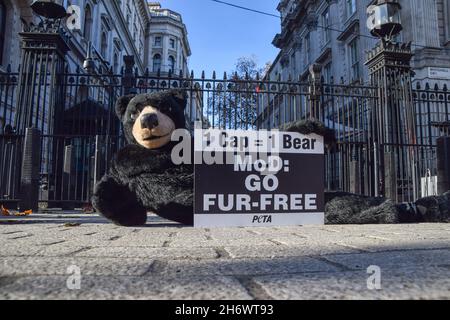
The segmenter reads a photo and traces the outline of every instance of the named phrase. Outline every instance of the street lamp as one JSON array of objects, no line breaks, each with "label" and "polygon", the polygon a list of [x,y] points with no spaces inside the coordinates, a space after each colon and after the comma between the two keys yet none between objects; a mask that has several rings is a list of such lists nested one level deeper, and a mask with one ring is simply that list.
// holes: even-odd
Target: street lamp
[{"label": "street lamp", "polygon": [[376,0],[374,4],[369,6],[367,10],[368,16],[368,26],[370,31],[373,36],[383,39],[390,42],[393,38],[401,32],[403,28],[401,23],[401,19],[400,15],[401,7],[397,0]]},{"label": "street lamp", "polygon": [[66,10],[63,5],[61,5],[59,0],[34,0],[32,4],[31,3],[31,8],[36,15],[42,16],[48,19],[52,19],[59,20],[65,18],[67,14]]}]

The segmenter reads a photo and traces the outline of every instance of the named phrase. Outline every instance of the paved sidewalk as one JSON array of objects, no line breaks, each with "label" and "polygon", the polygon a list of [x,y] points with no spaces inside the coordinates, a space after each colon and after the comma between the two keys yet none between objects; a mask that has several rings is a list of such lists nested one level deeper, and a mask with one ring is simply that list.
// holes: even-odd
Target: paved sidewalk
[{"label": "paved sidewalk", "polygon": [[[0,299],[386,299],[423,299],[450,298],[450,224],[440,224],[261,228],[205,229],[184,228],[152,216],[145,228],[120,228],[108,223],[99,216],[76,215],[53,215],[34,215],[28,218],[0,218]],[[381,267],[381,290],[368,290],[367,285],[367,268],[372,265]],[[81,272],[81,290],[68,290],[69,266],[77,266]]]}]

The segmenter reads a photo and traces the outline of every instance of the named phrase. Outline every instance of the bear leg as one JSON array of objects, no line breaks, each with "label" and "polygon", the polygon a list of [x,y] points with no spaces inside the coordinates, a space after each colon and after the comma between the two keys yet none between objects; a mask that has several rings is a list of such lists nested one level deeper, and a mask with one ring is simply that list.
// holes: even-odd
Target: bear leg
[{"label": "bear leg", "polygon": [[157,214],[161,217],[165,219],[173,221],[188,226],[193,226],[194,223],[193,218],[193,206],[185,206],[181,204],[172,202],[166,205],[159,210],[158,210]]},{"label": "bear leg", "polygon": [[194,214],[193,209],[193,198],[192,191],[188,191],[180,194],[173,199],[173,201],[162,206],[157,210],[156,214],[163,218],[189,226],[193,226],[194,222],[193,217]]},{"label": "bear leg", "polygon": [[92,203],[95,209],[106,218],[118,225],[128,227],[145,225],[147,220],[147,211],[143,205],[138,200],[135,193],[134,193],[126,186],[119,184],[112,178],[106,175],[95,187]]}]

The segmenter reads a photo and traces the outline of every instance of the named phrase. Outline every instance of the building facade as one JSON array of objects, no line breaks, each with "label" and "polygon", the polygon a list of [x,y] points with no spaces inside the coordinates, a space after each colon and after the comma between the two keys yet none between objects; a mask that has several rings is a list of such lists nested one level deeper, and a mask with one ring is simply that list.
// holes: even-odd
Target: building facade
[{"label": "building facade", "polygon": [[[111,76],[115,84],[120,84],[120,74],[124,69],[124,56],[133,56],[137,74],[144,75],[149,70],[155,69],[155,73],[146,75],[156,76],[157,69],[167,75],[170,71],[175,74],[189,75],[188,58],[191,54],[187,35],[187,31],[180,14],[164,9],[158,3],[148,4],[146,0],[59,0],[71,16],[63,21],[62,26],[69,37],[66,39],[68,50],[64,57],[67,67],[67,72],[74,75],[71,82],[64,86],[64,113],[71,114],[88,113],[95,109],[97,114],[103,114],[114,105],[114,101],[120,93],[119,87],[113,92],[107,90],[101,85],[100,78],[91,77],[89,81],[97,81],[96,85],[83,85],[78,82],[83,74],[87,73],[98,76],[105,75]],[[26,28],[40,23],[41,19],[34,14],[31,8],[32,0],[0,0],[0,73],[17,72],[22,61],[23,49],[22,51],[23,40],[19,34]],[[0,133],[7,124],[13,125],[15,114],[16,94],[10,89],[7,96],[0,96]],[[51,98],[44,94],[34,98],[37,106],[42,105],[35,124],[43,133],[50,134],[54,132],[49,123],[54,120],[48,117]],[[87,125],[91,131],[77,129],[79,125],[69,123],[63,125],[73,134],[107,134],[105,130],[96,125]],[[39,72],[48,72],[45,65],[51,60],[41,58]],[[37,82],[34,92],[46,92],[41,82]]]},{"label": "building facade", "polygon": [[148,58],[151,63],[148,67],[150,72],[154,74],[159,72],[163,75],[171,74],[178,75],[181,73],[185,75],[189,74],[188,65],[188,60],[191,55],[191,51],[188,39],[187,29],[180,14],[168,9],[162,9],[160,3],[153,2],[148,4],[152,22],[150,25],[149,35],[151,46],[151,50],[149,51]]},{"label": "building facade", "polygon": [[[281,32],[274,37],[273,44],[281,50],[271,70],[271,76],[286,79],[290,77],[307,81],[309,65],[316,63],[322,65],[322,74],[326,82],[330,82],[332,77],[335,83],[367,83],[369,78],[368,71],[364,66],[367,51],[374,47],[377,41],[370,34],[367,25],[367,7],[376,1],[369,0],[282,0],[277,8],[281,15]],[[402,25],[404,29],[396,40],[403,42],[411,42],[414,54],[412,66],[416,74],[415,81],[441,83],[450,80],[450,0],[400,0]]]},{"label": "building facade", "polygon": [[[98,1],[88,0],[65,0],[61,2],[67,9],[71,6],[77,6],[80,11],[74,11],[73,21],[80,24],[74,24],[74,29],[65,24],[66,30],[70,35],[68,59],[69,68],[73,73],[76,67],[81,67],[90,50],[97,67],[118,73],[123,65],[123,55],[134,55],[137,67],[143,72],[147,66],[146,54],[149,43],[148,39],[150,20],[150,14],[145,0],[134,1],[130,0],[102,0]],[[0,28],[5,31],[0,33],[1,70],[5,71],[9,64],[12,70],[16,70],[20,63],[21,50],[19,33],[23,30],[23,23],[38,23],[39,19],[33,13],[30,7],[32,0],[3,0],[0,4]]]}]

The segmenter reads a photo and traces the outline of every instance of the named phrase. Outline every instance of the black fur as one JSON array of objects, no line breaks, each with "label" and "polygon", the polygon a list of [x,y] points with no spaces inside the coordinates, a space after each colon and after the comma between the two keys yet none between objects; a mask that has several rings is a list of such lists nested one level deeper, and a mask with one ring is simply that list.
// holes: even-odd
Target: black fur
[{"label": "black fur", "polygon": [[193,167],[189,165],[175,166],[171,160],[172,142],[159,150],[148,150],[137,144],[132,134],[133,121],[130,116],[132,112],[147,105],[155,107],[170,117],[174,122],[177,129],[185,128],[184,110],[186,106],[186,95],[180,91],[171,90],[165,92],[122,97],[117,101],[116,110],[118,116],[123,124],[125,135],[129,144],[118,153],[113,161],[110,171],[97,185],[94,191],[93,204],[97,211],[118,225],[129,226],[138,226],[146,223],[148,210],[167,219],[188,225],[193,225]]},{"label": "black fur", "polygon": [[[116,112],[123,125],[125,134],[129,144],[119,152],[113,161],[110,171],[96,186],[93,198],[93,206],[104,216],[117,224],[125,226],[138,226],[146,223],[148,210],[164,218],[187,225],[193,225],[193,165],[175,166],[171,160],[171,152],[174,145],[170,143],[159,150],[148,150],[138,145],[132,134],[133,121],[130,116],[134,111],[147,105],[151,105],[167,115],[174,121],[177,129],[185,127],[184,111],[187,99],[182,91],[171,90],[164,92],[121,97],[116,103]],[[326,224],[412,223],[417,222],[450,222],[450,191],[442,196],[422,199],[413,204],[396,205],[390,200],[382,198],[374,198],[339,192],[326,194]],[[327,147],[332,147],[336,141],[334,131],[325,127],[322,123],[314,120],[306,120],[289,124],[280,130],[305,134],[315,133],[324,136]]]},{"label": "black fur", "polygon": [[326,193],[325,199],[326,205],[325,209],[326,223],[329,224],[382,224],[405,223],[420,223],[424,222],[431,223],[446,223],[450,222],[450,191],[441,196],[436,196],[420,199],[414,203],[396,204],[391,200],[380,197],[376,198],[341,192],[330,193]]}]

